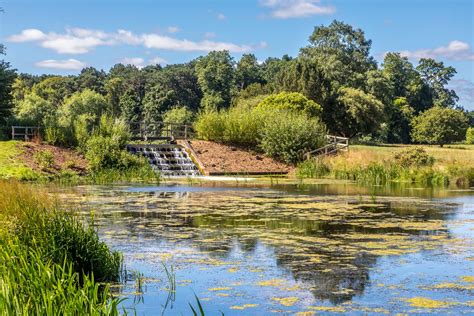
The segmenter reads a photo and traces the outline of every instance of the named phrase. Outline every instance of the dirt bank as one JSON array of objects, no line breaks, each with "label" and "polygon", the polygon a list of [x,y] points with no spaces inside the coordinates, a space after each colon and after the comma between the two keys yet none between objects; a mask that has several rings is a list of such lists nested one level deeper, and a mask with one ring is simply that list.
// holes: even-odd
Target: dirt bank
[{"label": "dirt bank", "polygon": [[206,172],[211,175],[222,174],[274,174],[289,173],[293,172],[294,167],[285,164],[277,161],[262,154],[239,148],[208,141],[195,141],[190,142],[196,153],[201,161]]}]

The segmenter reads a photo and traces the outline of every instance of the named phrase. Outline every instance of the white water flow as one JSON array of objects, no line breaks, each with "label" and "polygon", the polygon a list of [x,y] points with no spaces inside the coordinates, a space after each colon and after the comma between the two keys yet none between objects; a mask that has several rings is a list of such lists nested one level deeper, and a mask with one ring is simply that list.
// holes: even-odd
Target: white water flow
[{"label": "white water flow", "polygon": [[198,169],[183,147],[176,145],[128,145],[127,149],[130,153],[141,155],[147,158],[152,167],[160,172],[164,176],[197,176],[201,174]]}]

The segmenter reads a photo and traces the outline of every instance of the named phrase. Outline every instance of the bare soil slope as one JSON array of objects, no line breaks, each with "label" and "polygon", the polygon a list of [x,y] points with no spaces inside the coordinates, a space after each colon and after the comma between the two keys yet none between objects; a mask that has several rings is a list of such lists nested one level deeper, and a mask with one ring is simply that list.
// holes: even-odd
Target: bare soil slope
[{"label": "bare soil slope", "polygon": [[226,174],[274,174],[289,173],[293,171],[294,167],[285,164],[277,161],[262,154],[253,152],[249,150],[208,141],[195,140],[190,142],[196,153],[201,161],[206,172],[211,175]]}]

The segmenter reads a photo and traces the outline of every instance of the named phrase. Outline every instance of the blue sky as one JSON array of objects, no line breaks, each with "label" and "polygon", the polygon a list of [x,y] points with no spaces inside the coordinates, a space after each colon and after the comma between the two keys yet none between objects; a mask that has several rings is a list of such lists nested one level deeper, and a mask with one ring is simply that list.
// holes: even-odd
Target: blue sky
[{"label": "blue sky", "polygon": [[326,25],[335,19],[341,20],[365,31],[367,37],[373,40],[372,55],[380,62],[385,52],[394,51],[401,52],[415,62],[420,57],[432,57],[456,68],[458,73],[452,83],[461,98],[460,104],[474,110],[474,1],[470,0],[241,0],[177,0],[171,1],[133,0],[61,0],[0,0],[0,5],[5,11],[0,17],[0,40],[7,45],[7,60],[21,72],[41,73],[75,74],[85,65],[107,70],[117,62],[131,63],[141,66],[153,63],[175,63],[184,62],[204,54],[213,49],[229,49],[237,60],[243,52],[253,52],[260,61],[270,56],[280,57],[284,54],[295,56],[305,44],[315,25]]}]

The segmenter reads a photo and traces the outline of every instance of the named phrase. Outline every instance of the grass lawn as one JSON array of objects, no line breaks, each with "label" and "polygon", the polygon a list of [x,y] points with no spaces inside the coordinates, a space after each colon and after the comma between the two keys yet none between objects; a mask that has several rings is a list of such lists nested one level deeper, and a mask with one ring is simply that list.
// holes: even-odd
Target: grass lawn
[{"label": "grass lawn", "polygon": [[5,178],[30,179],[35,178],[36,176],[35,172],[20,161],[19,156],[22,152],[21,146],[16,146],[21,143],[18,141],[0,141],[0,178]]},{"label": "grass lawn", "polygon": [[[434,157],[436,162],[443,165],[457,164],[466,167],[474,167],[474,145],[458,144],[460,145],[445,145],[444,147],[434,146],[426,146],[428,145],[421,146],[426,150],[428,154]],[[416,146],[414,145],[386,145],[376,146],[355,145],[350,146],[350,150],[348,155],[351,159],[363,161],[367,163],[374,161],[378,161],[387,160],[393,157],[398,152],[407,148]]]}]

